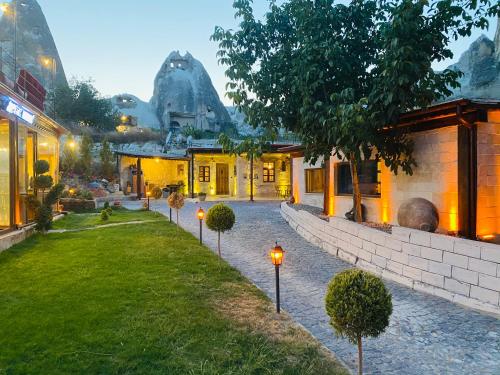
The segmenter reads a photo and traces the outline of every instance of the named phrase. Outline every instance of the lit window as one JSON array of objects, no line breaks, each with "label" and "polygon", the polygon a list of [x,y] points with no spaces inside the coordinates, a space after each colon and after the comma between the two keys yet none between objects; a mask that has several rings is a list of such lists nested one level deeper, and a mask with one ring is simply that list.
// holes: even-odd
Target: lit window
[{"label": "lit window", "polygon": [[315,168],[313,169],[305,169],[306,185],[306,193],[322,193],[324,188],[324,168]]},{"label": "lit window", "polygon": [[199,169],[199,182],[210,182],[210,167],[208,166],[200,166]]},{"label": "lit window", "polygon": [[275,169],[274,162],[264,162],[263,165],[263,182],[275,182]]},{"label": "lit window", "polygon": [[[358,174],[360,190],[361,194],[367,196],[380,196],[380,188],[379,177],[378,162],[375,160],[368,160],[361,163],[358,168]],[[351,195],[353,191],[350,167],[349,163],[338,163],[336,166],[336,195]]]}]

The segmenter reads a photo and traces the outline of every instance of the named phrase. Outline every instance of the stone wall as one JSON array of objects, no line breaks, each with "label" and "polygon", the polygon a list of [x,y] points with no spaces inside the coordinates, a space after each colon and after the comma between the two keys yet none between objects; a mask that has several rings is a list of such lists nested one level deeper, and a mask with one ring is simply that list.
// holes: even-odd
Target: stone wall
[{"label": "stone wall", "polygon": [[339,218],[333,217],[327,222],[305,211],[297,211],[286,204],[282,203],[281,214],[294,230],[307,240],[334,255],[361,268],[374,273],[384,278],[398,282],[416,290],[432,294],[466,306],[500,315],[500,245],[490,244],[394,226],[391,234]]},{"label": "stone wall", "polygon": [[478,187],[477,194],[478,198],[477,215],[477,234],[480,236],[500,236],[500,111],[492,111],[489,114],[489,123],[478,123],[477,129],[478,135],[477,160],[478,158]]}]

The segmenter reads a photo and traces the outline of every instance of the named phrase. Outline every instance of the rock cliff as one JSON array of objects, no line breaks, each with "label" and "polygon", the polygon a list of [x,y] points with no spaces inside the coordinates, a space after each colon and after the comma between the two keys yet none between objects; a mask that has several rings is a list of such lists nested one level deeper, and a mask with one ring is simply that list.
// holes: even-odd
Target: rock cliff
[{"label": "rock cliff", "polygon": [[498,23],[494,42],[484,35],[483,35],[473,42],[467,51],[462,54],[459,60],[456,64],[451,65],[448,69],[461,71],[463,75],[460,79],[461,87],[455,90],[451,98],[457,98],[461,97],[468,98],[500,99],[500,21]]},{"label": "rock cliff", "polygon": [[149,103],[141,100],[135,96],[130,94],[121,94],[113,97],[111,99],[113,105],[121,114],[128,116],[134,116],[137,120],[137,126],[145,128],[160,129],[160,122],[156,114],[155,108]]},{"label": "rock cliff", "polygon": [[230,118],[226,109],[221,102],[208,74],[201,63],[188,52],[183,57],[178,51],[174,51],[167,57],[155,79],[154,86],[154,92],[151,102],[162,125],[167,129],[171,127],[171,122],[173,117],[189,114],[195,116],[194,125],[199,129],[218,131],[223,123],[229,122]]},{"label": "rock cliff", "polygon": [[[53,77],[51,69],[52,59],[54,59],[56,64],[55,85],[67,85],[67,81],[62,63],[55,43],[42,10],[36,0],[13,0],[9,5],[6,12],[3,13],[0,19],[0,43],[1,51],[2,69],[9,79],[13,80],[14,42],[15,29],[14,14],[17,14],[17,55],[18,69],[25,68],[32,74],[48,89],[52,88],[53,81]],[[44,66],[44,61],[48,64],[48,68]]]}]

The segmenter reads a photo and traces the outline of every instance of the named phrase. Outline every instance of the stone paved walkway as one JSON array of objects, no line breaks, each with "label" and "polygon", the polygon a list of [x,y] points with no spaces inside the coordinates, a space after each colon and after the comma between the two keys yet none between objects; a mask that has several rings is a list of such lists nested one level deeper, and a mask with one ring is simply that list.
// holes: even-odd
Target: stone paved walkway
[{"label": "stone paved walkway", "polygon": [[[445,300],[418,292],[392,282],[386,281],[392,294],[394,308],[389,329],[377,339],[365,340],[365,370],[367,374],[500,374],[500,319],[463,308]],[[286,251],[284,264],[281,270],[281,288],[282,306],[294,319],[305,327],[351,369],[356,370],[356,348],[346,340],[335,337],[324,308],[324,298],[326,286],[333,275],[351,266],[319,248],[308,243],[291,229],[281,216],[278,202],[263,202],[250,204],[245,202],[229,202],[235,211],[237,221],[233,231],[222,236],[222,256],[271,297],[275,298],[274,271],[267,254],[277,240]],[[194,217],[199,204],[187,203],[180,213],[181,226],[198,236],[199,223]],[[216,250],[216,235],[204,227],[204,243]],[[153,202],[153,208],[168,215],[168,209],[165,201]],[[213,203],[205,202],[201,205],[206,211]]]}]

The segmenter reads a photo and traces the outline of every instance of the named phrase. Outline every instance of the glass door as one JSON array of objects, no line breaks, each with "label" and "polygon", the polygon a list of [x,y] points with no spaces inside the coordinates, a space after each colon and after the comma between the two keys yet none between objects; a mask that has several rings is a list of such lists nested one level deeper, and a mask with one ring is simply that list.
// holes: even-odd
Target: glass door
[{"label": "glass door", "polygon": [[0,230],[6,229],[11,226],[10,219],[11,216],[10,205],[10,136],[9,132],[10,128],[8,119],[0,119]]}]

